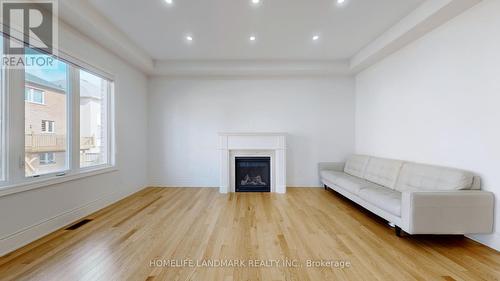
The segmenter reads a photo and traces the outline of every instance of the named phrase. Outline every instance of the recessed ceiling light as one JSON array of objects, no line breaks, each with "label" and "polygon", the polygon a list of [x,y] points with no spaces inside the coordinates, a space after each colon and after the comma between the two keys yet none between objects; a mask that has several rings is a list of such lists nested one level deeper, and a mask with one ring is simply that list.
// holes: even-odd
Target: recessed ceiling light
[{"label": "recessed ceiling light", "polygon": [[193,41],[193,37],[190,35],[188,35],[184,38],[186,38],[186,40],[190,42]]},{"label": "recessed ceiling light", "polygon": [[259,4],[260,2],[260,0],[251,0],[252,4]]},{"label": "recessed ceiling light", "polygon": [[315,41],[319,40],[320,36],[319,38],[319,35],[314,35],[312,38],[313,41]]},{"label": "recessed ceiling light", "polygon": [[345,3],[345,0],[336,0],[337,4],[341,5]]},{"label": "recessed ceiling light", "polygon": [[256,36],[250,36],[249,39],[251,41],[255,41],[256,40]]},{"label": "recessed ceiling light", "polygon": [[173,4],[173,0],[163,0],[168,4]]}]

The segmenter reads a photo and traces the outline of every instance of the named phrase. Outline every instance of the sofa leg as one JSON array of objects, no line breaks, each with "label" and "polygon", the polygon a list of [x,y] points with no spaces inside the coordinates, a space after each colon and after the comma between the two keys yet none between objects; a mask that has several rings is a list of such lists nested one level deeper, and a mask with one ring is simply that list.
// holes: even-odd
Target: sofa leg
[{"label": "sofa leg", "polygon": [[396,225],[395,228],[395,232],[396,236],[401,237],[402,237],[401,233],[401,229],[400,227]]},{"label": "sofa leg", "polygon": [[324,189],[327,190],[327,185],[324,185]]}]

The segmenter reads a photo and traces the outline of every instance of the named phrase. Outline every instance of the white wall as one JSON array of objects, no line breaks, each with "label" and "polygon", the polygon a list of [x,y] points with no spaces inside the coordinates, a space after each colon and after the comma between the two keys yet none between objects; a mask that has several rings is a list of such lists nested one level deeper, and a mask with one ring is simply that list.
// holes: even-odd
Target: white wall
[{"label": "white wall", "polygon": [[63,183],[11,195],[0,197],[0,255],[12,250],[45,234],[49,233],[126,195],[139,190],[147,185],[146,159],[147,113],[147,80],[145,76],[80,34],[61,23],[60,27],[60,48],[79,59],[115,75],[116,89],[116,139],[118,151],[117,158],[118,171]]},{"label": "white wall", "polygon": [[[455,167],[471,170],[482,176],[483,188],[494,192],[498,200],[500,193],[500,41],[500,0],[486,0],[417,41],[356,76],[356,152],[374,155]],[[500,215],[498,207],[496,213],[496,234],[473,237],[495,248],[500,249]]]},{"label": "white wall", "polygon": [[185,80],[151,79],[149,87],[149,171],[150,180],[153,185],[168,186],[208,186],[215,187],[219,185],[217,133],[227,131],[250,132],[288,132],[287,169],[287,186],[319,186],[317,164],[321,161],[340,161],[353,152],[354,136],[354,81],[352,77],[338,77],[330,79],[277,79],[217,80],[201,79]]}]

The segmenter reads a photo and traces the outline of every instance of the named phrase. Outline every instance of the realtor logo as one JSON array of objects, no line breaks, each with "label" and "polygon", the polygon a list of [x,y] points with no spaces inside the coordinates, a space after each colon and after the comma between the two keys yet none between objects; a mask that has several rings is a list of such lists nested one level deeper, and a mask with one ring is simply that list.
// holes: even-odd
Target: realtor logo
[{"label": "realtor logo", "polygon": [[25,67],[30,66],[30,61],[38,61],[38,67],[44,64],[39,58],[29,57],[34,53],[24,48],[27,46],[38,53],[54,55],[57,48],[57,0],[33,0],[29,1],[21,0],[0,0],[1,8],[3,33],[7,35],[4,39],[4,57],[2,61],[4,66],[14,67],[19,66]]}]

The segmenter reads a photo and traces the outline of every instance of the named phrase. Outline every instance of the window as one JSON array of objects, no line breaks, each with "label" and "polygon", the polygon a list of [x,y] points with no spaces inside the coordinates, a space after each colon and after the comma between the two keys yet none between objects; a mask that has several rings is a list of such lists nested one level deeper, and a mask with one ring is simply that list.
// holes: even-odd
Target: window
[{"label": "window", "polygon": [[[82,67],[72,63],[72,58],[59,51],[60,56],[42,60],[54,62],[52,66],[27,65],[20,69],[0,69],[0,187],[22,184],[67,174],[76,174],[86,171],[90,168],[93,170],[111,167],[114,159],[113,134],[113,82],[107,74],[88,66]],[[26,46],[26,56],[31,56],[25,61],[37,61],[37,57],[48,56]],[[2,37],[0,35],[0,46],[3,46]]]},{"label": "window", "polygon": [[[32,66],[25,69],[25,85],[29,85],[28,97],[28,101],[34,101],[25,104],[25,176],[31,176],[63,172],[68,169],[68,139],[67,126],[69,117],[68,112],[68,64],[58,59],[54,59],[54,67],[49,68],[45,66]],[[58,154],[57,161],[51,162],[50,168],[40,168],[35,163],[41,152]],[[26,56],[47,56],[28,49]],[[55,121],[59,126],[57,134],[55,134]],[[41,107],[37,104],[45,104]]]},{"label": "window", "polygon": [[39,156],[39,163],[40,165],[44,165],[55,164],[56,163],[54,155],[54,152],[47,152],[43,153],[40,153]]},{"label": "window", "polygon": [[41,131],[45,133],[53,133],[55,132],[55,128],[54,121],[44,120],[42,120],[41,125]]},{"label": "window", "polygon": [[80,167],[87,167],[105,164],[108,162],[108,121],[108,108],[111,85],[110,81],[80,69],[80,161]]},{"label": "window", "polygon": [[31,88],[26,87],[25,92],[25,100],[32,103],[40,104],[44,104],[45,98],[45,92],[41,90],[37,89]]}]

